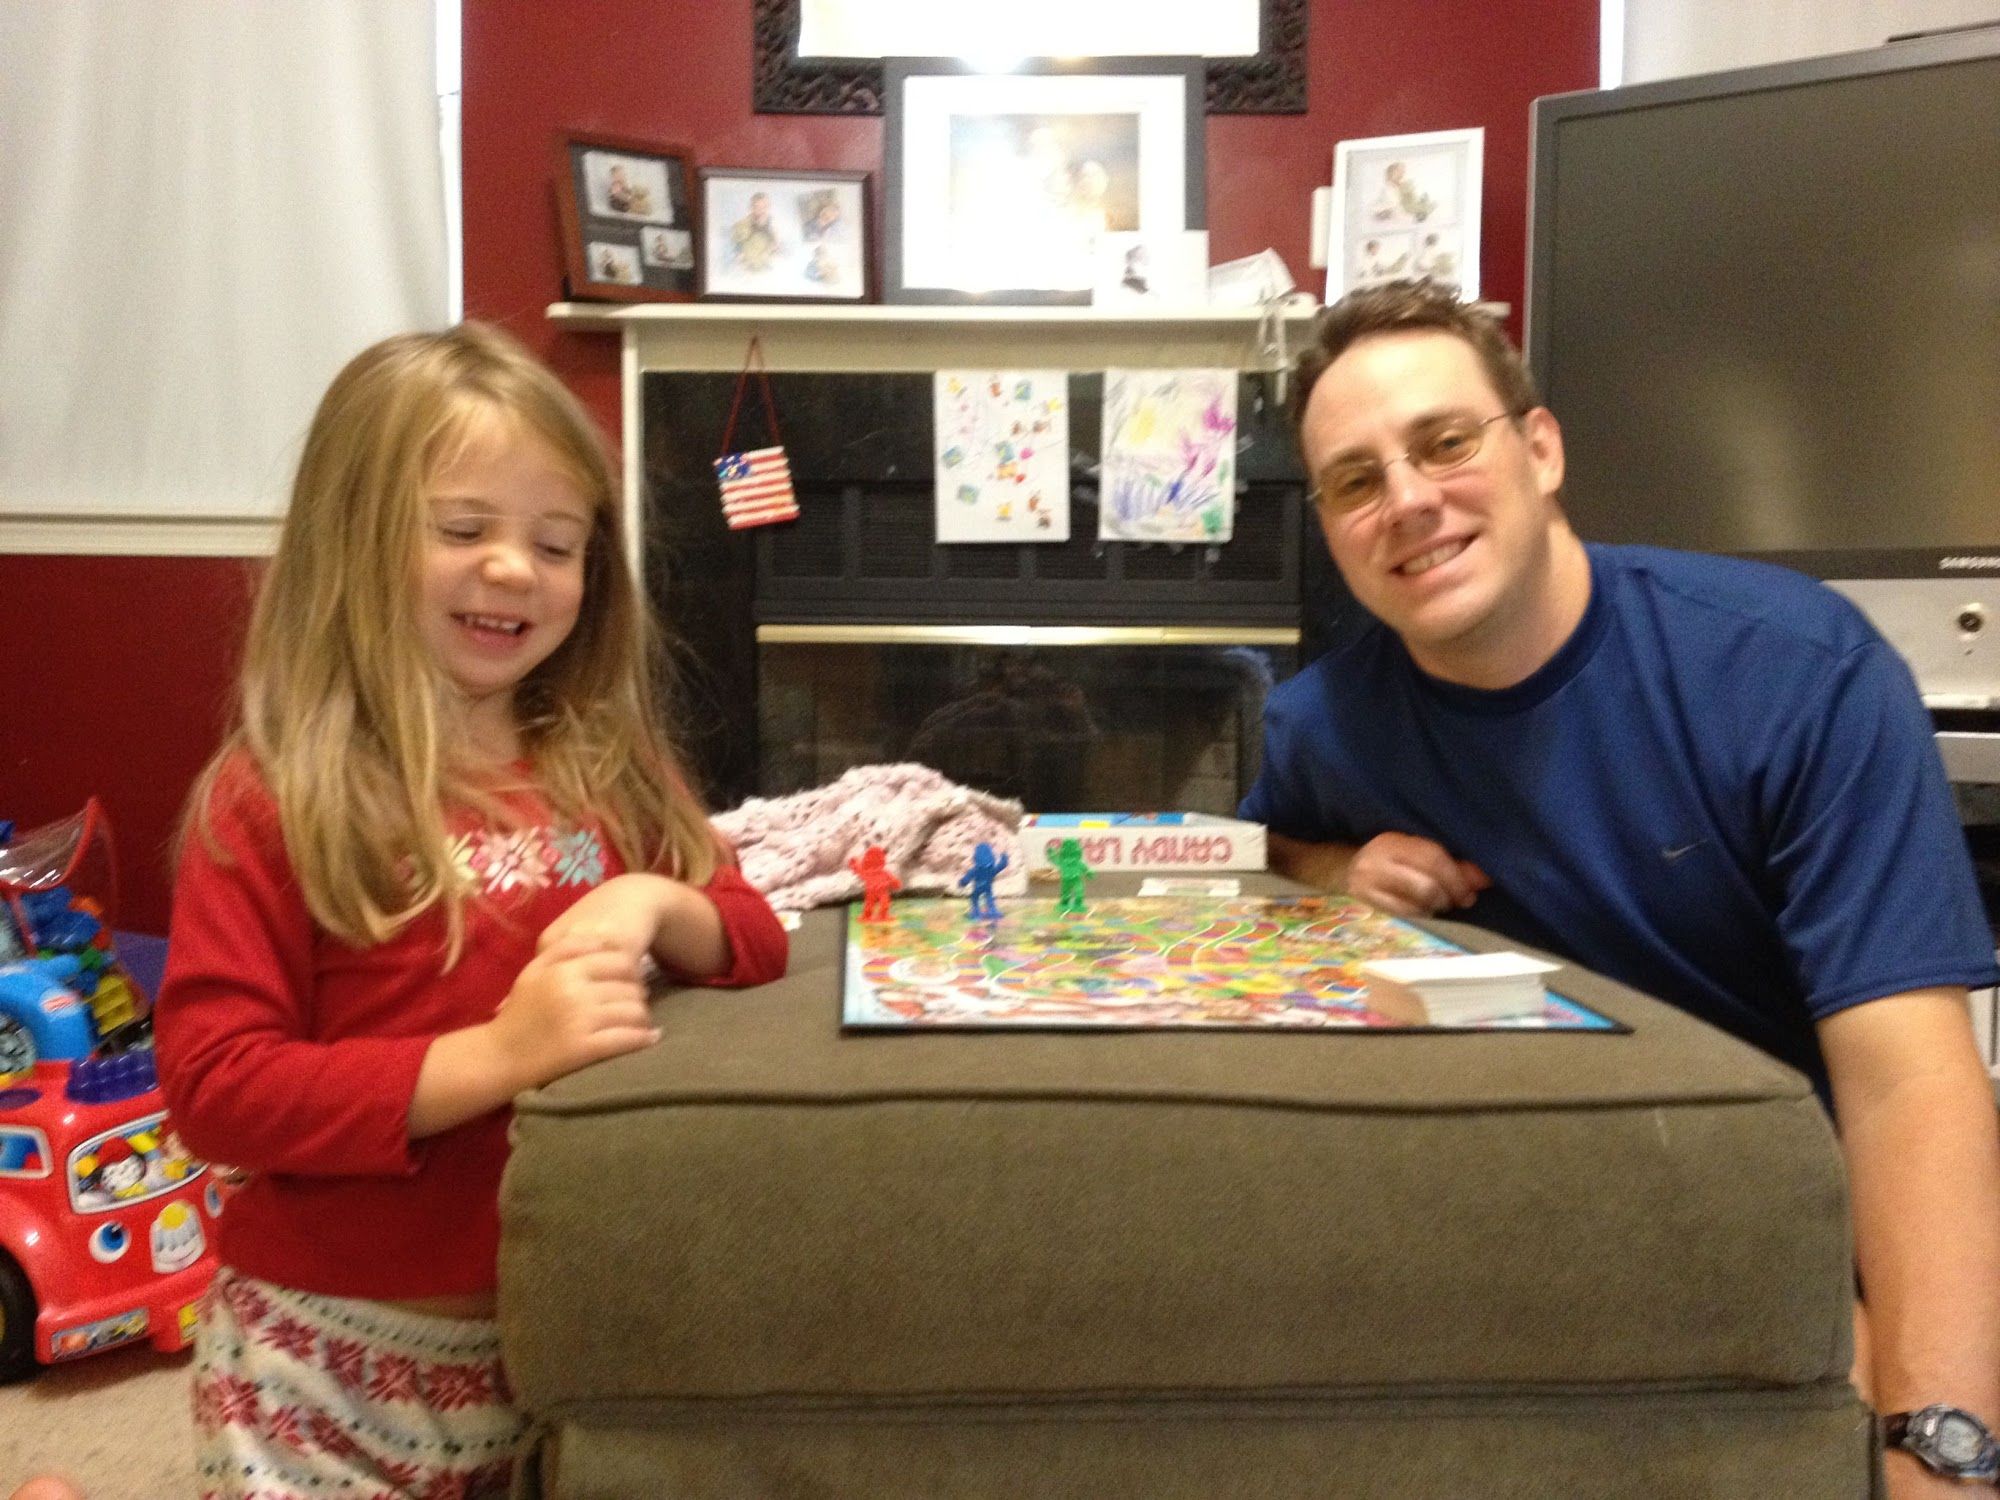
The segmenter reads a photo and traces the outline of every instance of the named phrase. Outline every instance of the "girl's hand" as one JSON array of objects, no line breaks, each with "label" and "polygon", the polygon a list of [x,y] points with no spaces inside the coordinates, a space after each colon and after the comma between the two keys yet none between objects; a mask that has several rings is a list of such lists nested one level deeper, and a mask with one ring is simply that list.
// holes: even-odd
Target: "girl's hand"
[{"label": "girl's hand", "polygon": [[660,1039],[648,1013],[637,956],[578,935],[550,943],[525,965],[491,1020],[440,1035],[431,1043],[420,1070],[408,1113],[410,1138],[422,1140],[507,1104],[519,1093],[601,1060],[647,1046]]},{"label": "girl's hand", "polygon": [[524,1088],[545,1083],[589,1064],[652,1044],[660,1033],[652,1026],[640,973],[639,955],[590,933],[573,933],[545,941],[523,970],[486,1029],[502,1068]]},{"label": "girl's hand", "polygon": [[640,959],[649,954],[663,967],[681,976],[696,977],[723,972],[731,961],[728,943],[717,907],[700,888],[658,874],[634,873],[614,877],[578,900],[544,929],[537,943],[540,950],[575,941]]},{"label": "girl's hand", "polygon": [[655,874],[635,873],[616,876],[583,895],[544,929],[537,942],[538,953],[573,940],[592,946],[629,955],[636,960],[653,951],[679,883]]}]

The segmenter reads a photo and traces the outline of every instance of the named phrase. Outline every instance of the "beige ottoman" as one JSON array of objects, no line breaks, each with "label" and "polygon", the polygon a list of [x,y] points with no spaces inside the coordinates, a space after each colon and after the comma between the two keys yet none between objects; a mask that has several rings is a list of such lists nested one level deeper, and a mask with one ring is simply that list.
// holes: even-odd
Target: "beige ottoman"
[{"label": "beige ottoman", "polygon": [[[1830,1127],[1801,1078],[1735,1041],[1641,996],[1569,969],[1557,987],[1632,1026],[1632,1034],[839,1034],[840,911],[809,915],[787,979],[755,992],[673,992],[658,1007],[663,1043],[523,1099],[503,1197],[502,1316],[510,1371],[537,1434],[523,1493],[583,1497],[994,1497],[1646,1497],[1861,1500],[1876,1468],[1869,1417],[1848,1386],[1851,1276],[1843,1177]],[[1439,925],[1468,946],[1497,946],[1482,933]]]}]

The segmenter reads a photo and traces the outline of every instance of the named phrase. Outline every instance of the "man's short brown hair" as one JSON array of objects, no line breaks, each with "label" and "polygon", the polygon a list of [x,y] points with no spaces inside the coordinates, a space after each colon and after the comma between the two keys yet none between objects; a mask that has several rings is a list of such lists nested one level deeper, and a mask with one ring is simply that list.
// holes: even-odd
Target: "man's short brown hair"
[{"label": "man's short brown hair", "polygon": [[1508,341],[1497,319],[1474,304],[1462,301],[1454,288],[1426,279],[1392,281],[1351,292],[1319,316],[1312,345],[1298,357],[1288,408],[1295,434],[1300,433],[1305,409],[1313,389],[1326,369],[1355,343],[1369,336],[1406,331],[1435,331],[1458,337],[1471,347],[1509,414],[1519,416],[1541,405],[1540,395],[1518,353]]}]

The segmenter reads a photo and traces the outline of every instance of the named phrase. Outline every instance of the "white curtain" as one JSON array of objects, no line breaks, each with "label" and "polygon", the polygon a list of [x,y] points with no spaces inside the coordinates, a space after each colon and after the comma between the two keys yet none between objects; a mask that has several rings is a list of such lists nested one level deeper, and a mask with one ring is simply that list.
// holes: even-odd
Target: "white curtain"
[{"label": "white curtain", "polygon": [[0,551],[243,551],[281,510],[304,428],[328,379],[358,349],[389,332],[444,323],[448,305],[444,170],[441,160],[435,10],[428,0],[0,0]]},{"label": "white curtain", "polygon": [[[1742,0],[1607,0],[1607,9],[1623,9],[1623,83],[1635,83],[1875,47],[1894,35],[2000,19],[2000,0],[1771,0],[1747,4]],[[1607,34],[1616,27],[1616,16],[1606,16]]]}]

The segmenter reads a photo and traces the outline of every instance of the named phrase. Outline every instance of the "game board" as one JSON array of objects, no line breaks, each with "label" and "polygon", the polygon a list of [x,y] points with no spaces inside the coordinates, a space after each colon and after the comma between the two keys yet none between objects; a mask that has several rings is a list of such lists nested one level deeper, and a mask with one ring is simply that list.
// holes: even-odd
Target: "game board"
[{"label": "game board", "polygon": [[[1060,917],[1048,898],[1009,901],[998,921],[968,921],[966,902],[946,899],[896,900],[886,921],[860,921],[858,906],[848,909],[842,1025],[849,1029],[957,1028],[976,1029],[1295,1028],[1435,1029],[1420,1017],[1386,1015],[1366,1005],[1357,965],[1369,958],[1461,951],[1447,941],[1353,903],[1326,898],[1168,896],[1093,900],[1082,915]],[[1459,1029],[1626,1029],[1583,1005],[1551,993],[1541,1012]]]}]

